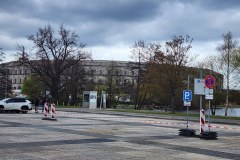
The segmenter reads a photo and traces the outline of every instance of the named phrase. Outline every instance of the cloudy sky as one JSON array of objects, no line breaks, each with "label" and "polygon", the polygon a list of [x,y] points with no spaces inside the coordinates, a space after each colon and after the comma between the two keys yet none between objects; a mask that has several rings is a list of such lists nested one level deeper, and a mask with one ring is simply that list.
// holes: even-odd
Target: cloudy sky
[{"label": "cloudy sky", "polygon": [[12,60],[12,54],[16,52],[16,44],[22,44],[30,48],[31,44],[26,38],[26,36],[36,33],[37,29],[45,26],[49,24],[57,29],[62,24],[67,28],[71,29],[79,35],[81,41],[87,44],[87,48],[91,51],[93,59],[124,60],[130,60],[130,48],[134,41],[141,39],[147,41],[158,41],[163,42],[172,38],[173,35],[189,35],[194,39],[191,52],[200,56],[198,57],[204,57],[208,55],[217,53],[216,48],[221,42],[222,38],[222,34],[231,31],[236,39],[240,38],[240,0],[0,0],[0,47],[7,55],[6,61]]}]

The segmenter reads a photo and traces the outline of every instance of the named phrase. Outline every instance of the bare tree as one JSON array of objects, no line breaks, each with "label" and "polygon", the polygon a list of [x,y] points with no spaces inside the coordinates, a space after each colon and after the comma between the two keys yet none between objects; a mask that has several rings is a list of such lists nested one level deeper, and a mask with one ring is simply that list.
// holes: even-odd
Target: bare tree
[{"label": "bare tree", "polygon": [[105,84],[106,86],[106,90],[108,94],[108,107],[111,107],[116,108],[119,101],[120,96],[121,98],[122,86],[124,82],[123,75],[121,72],[121,70],[117,63],[112,61],[112,63],[111,61],[107,67],[107,72]]},{"label": "bare tree", "polygon": [[160,47],[155,47],[155,51],[154,52],[155,54],[153,59],[152,60],[152,65],[153,65],[155,69],[154,71],[156,76],[152,77],[153,78],[157,78],[160,84],[161,82],[161,87],[166,91],[168,91],[171,97],[171,112],[175,114],[176,106],[176,98],[182,87],[185,76],[186,75],[188,71],[188,67],[193,58],[189,54],[189,50],[190,50],[192,46],[191,45],[193,39],[191,38],[187,35],[188,36],[174,36],[172,40],[166,42],[165,44],[165,48],[161,49]]},{"label": "bare tree", "polygon": [[219,59],[218,55],[210,55],[208,56],[201,61],[198,65],[199,68],[203,68],[205,73],[204,74],[204,75],[208,75],[209,74],[214,76],[216,80],[216,85],[214,89],[214,99],[213,99],[210,107],[212,115],[215,115],[217,107],[222,104],[225,96],[224,95],[222,85],[223,78],[218,73],[221,69],[221,65],[220,61],[217,60]]},{"label": "bare tree", "polygon": [[83,66],[84,65],[75,64],[67,70],[65,72],[62,79],[63,81],[62,83],[66,84],[63,90],[61,91],[64,93],[61,98],[64,102],[66,102],[71,105],[76,105],[79,99],[78,95],[79,96],[83,91],[83,88],[86,87],[87,78],[89,77],[86,72]]},{"label": "bare tree", "polygon": [[220,58],[216,55],[210,55],[206,57],[202,60],[202,61],[197,64],[198,67],[208,69],[215,71],[219,71],[220,67],[221,64],[220,64],[218,60]]},{"label": "bare tree", "polygon": [[30,41],[35,45],[31,51],[27,52],[24,46],[19,45],[18,48],[19,49],[18,56],[21,63],[31,68],[34,73],[40,77],[40,80],[42,80],[50,90],[53,100],[57,101],[60,93],[65,88],[70,84],[68,80],[69,76],[65,76],[68,70],[72,67],[78,64],[83,60],[90,58],[90,54],[84,50],[85,46],[84,44],[79,42],[79,38],[77,34],[71,31],[64,28],[64,26],[60,26],[59,30],[57,35],[49,24],[48,26],[39,29],[34,36],[34,34],[27,37],[29,41]]},{"label": "bare tree", "polygon": [[116,88],[117,82],[116,84],[116,79],[118,75],[118,72],[120,71],[117,70],[116,63],[112,61],[112,63],[111,61],[107,68],[107,73],[108,71],[106,79],[106,90],[108,94],[108,107],[111,108],[114,100],[114,95]]},{"label": "bare tree", "polygon": [[146,65],[149,60],[149,44],[142,40],[139,40],[135,42],[132,47],[132,53],[131,57],[134,61],[129,64],[129,65],[133,70],[137,71],[137,76],[135,96],[135,109],[141,109],[141,108],[146,97],[147,91],[146,87],[144,85],[144,75],[146,71]]},{"label": "bare tree", "polygon": [[223,34],[223,44],[221,44],[218,48],[218,50],[220,54],[221,68],[224,75],[225,77],[226,75],[226,85],[227,89],[226,94],[226,103],[225,116],[227,116],[229,107],[229,95],[230,81],[230,77],[233,75],[236,68],[236,67],[233,62],[234,62],[234,58],[236,57],[236,52],[235,52],[237,48],[237,41],[234,40],[231,32],[227,32],[229,33]]},{"label": "bare tree", "polygon": [[4,56],[5,54],[2,50],[4,49],[0,48],[0,62],[2,62],[5,57]]},{"label": "bare tree", "polygon": [[[0,72],[0,98],[6,97],[5,98],[9,95],[9,94],[11,90],[11,83],[9,81],[8,76],[9,72],[8,74],[9,70],[3,65],[1,65]],[[0,48],[0,62],[2,62],[5,58],[5,54],[2,48]]]}]

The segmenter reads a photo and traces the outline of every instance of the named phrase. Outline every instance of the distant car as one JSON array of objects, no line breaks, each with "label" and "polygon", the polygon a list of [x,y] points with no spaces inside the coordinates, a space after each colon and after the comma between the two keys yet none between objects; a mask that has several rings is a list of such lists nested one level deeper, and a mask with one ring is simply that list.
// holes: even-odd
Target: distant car
[{"label": "distant car", "polygon": [[14,111],[18,113],[23,112],[21,113],[26,113],[30,110],[32,109],[32,105],[30,101],[25,99],[26,98],[5,98],[0,101],[0,111]]}]

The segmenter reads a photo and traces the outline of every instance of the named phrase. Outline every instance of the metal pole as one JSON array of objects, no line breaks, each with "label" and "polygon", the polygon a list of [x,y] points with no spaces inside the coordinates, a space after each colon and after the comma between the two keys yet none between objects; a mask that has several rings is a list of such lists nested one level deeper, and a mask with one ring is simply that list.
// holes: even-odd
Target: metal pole
[{"label": "metal pole", "polygon": [[[189,121],[188,118],[188,105],[187,107],[187,131],[188,129],[189,122],[188,121]],[[189,82],[190,84],[189,79],[189,75],[188,75],[187,88],[188,91],[189,89]]]},{"label": "metal pole", "polygon": [[187,131],[188,129],[189,122],[188,121],[189,121],[188,118],[188,105],[187,107]]},{"label": "metal pole", "polygon": [[209,108],[208,119],[208,123],[209,133],[210,131],[210,99],[209,102]]},{"label": "metal pole", "polygon": [[101,111],[103,100],[103,91],[101,92],[100,105],[100,109]]},{"label": "metal pole", "polygon": [[[202,95],[200,95],[200,116],[202,111]],[[201,116],[200,117],[200,135],[202,133],[201,126]],[[201,69],[200,72],[200,79],[201,77],[201,80],[203,75],[201,74],[203,74]]]}]

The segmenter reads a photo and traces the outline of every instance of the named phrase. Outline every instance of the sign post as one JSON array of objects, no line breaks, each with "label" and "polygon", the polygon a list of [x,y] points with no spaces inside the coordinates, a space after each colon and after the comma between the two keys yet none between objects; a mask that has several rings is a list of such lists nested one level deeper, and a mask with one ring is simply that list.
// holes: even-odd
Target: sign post
[{"label": "sign post", "polygon": [[208,120],[208,132],[205,132],[201,133],[201,137],[199,138],[206,139],[216,139],[217,137],[217,133],[215,132],[210,132],[210,121],[211,107],[210,109],[211,104],[211,100],[213,100],[213,88],[215,85],[216,81],[214,77],[210,75],[209,75],[205,77],[204,82],[205,88],[206,86],[205,93],[205,99],[209,100],[209,104],[208,102],[209,107]]},{"label": "sign post", "polygon": [[[200,95],[200,115],[201,115],[202,111],[203,107],[202,109],[202,96],[205,95],[205,90],[204,79],[194,79],[194,94],[196,95]],[[202,127],[203,127],[201,121],[202,121],[201,116],[200,116],[200,134],[203,132]],[[202,73],[201,71],[200,77],[202,78]]]},{"label": "sign post", "polygon": [[187,128],[185,129],[180,129],[179,135],[184,136],[195,136],[195,133],[196,131],[192,129],[190,131],[188,128],[189,125],[188,120],[188,107],[192,106],[191,105],[192,97],[192,92],[193,91],[189,90],[189,76],[188,74],[188,79],[187,90],[183,90],[183,98],[184,106],[187,107]]},{"label": "sign post", "polygon": [[215,85],[215,78],[213,76],[209,75],[207,76],[206,76],[204,80],[204,84],[206,88],[205,93],[205,99],[209,100],[209,106],[208,121],[208,128],[210,133],[210,110],[211,112],[210,108],[210,104],[211,106],[210,100],[214,99],[213,98],[213,89],[212,89]]},{"label": "sign post", "polygon": [[183,96],[184,106],[186,106],[187,108],[187,130],[188,128],[188,108],[190,105],[191,107],[192,95],[192,91],[190,90],[183,90]]}]

